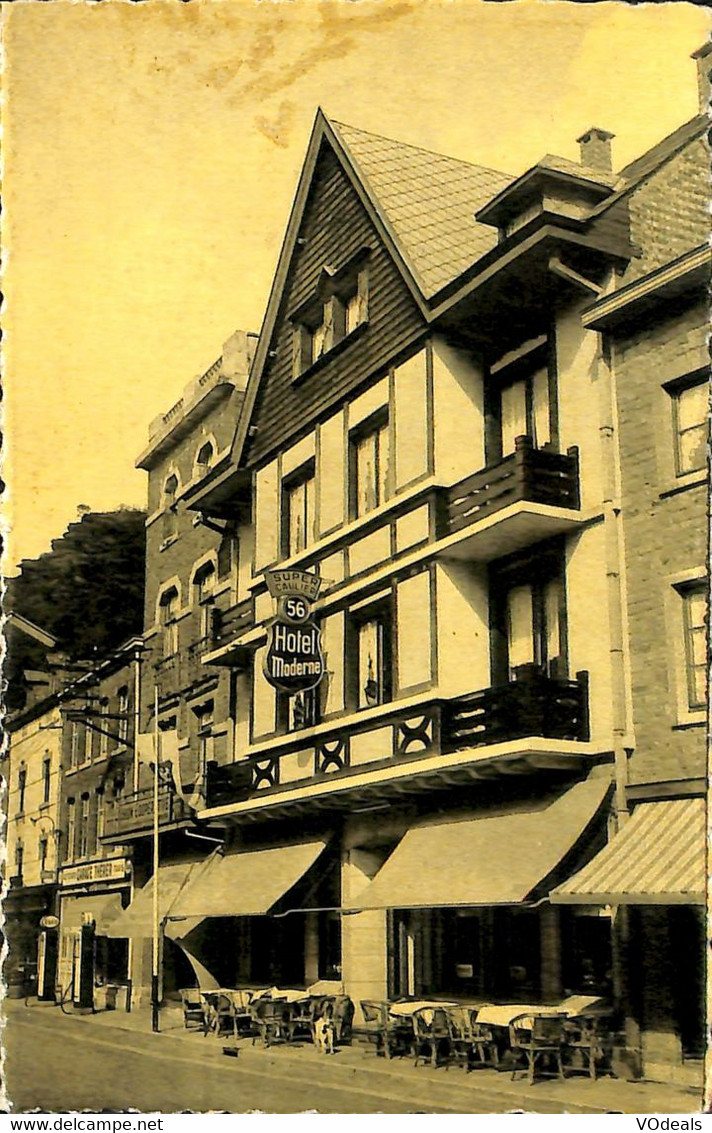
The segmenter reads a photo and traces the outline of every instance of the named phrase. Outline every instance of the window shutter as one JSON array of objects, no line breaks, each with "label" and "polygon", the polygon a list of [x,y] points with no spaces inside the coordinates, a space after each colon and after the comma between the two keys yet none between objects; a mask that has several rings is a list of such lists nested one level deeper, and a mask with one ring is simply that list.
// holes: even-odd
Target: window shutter
[{"label": "window shutter", "polygon": [[336,324],[337,306],[340,303],[336,297],[333,297],[324,304],[324,319],[323,323],[324,329],[324,339],[323,352],[325,353],[332,348],[335,343],[338,339],[336,335]]},{"label": "window shutter", "polygon": [[292,352],[292,372],[294,378],[298,377],[307,368],[311,361],[309,354],[310,339],[307,331],[305,327],[301,325],[296,325],[293,329]]},{"label": "window shutter", "polygon": [[368,321],[368,269],[365,268],[358,272],[358,298],[359,302],[358,319],[359,324]]}]

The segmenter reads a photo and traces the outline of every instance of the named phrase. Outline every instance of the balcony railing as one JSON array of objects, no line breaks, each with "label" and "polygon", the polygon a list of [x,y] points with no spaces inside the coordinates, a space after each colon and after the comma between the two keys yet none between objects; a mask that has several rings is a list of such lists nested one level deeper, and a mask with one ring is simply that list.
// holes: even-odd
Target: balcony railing
[{"label": "balcony railing", "polygon": [[252,598],[246,598],[225,610],[217,609],[213,611],[211,630],[211,648],[216,649],[250,629],[254,622],[254,610]]},{"label": "balcony railing", "polygon": [[[119,798],[107,803],[104,827],[102,838],[115,837],[150,830],[153,824],[154,804],[153,788],[149,788]],[[158,804],[158,813],[159,827],[173,824],[188,818],[187,808],[183,799],[175,794],[171,788],[161,787],[159,791]]]},{"label": "balcony railing", "polygon": [[[298,731],[281,739],[280,748],[226,766],[208,765],[207,806],[212,807],[246,800],[257,793],[372,769],[434,755],[532,737],[585,742],[589,737],[588,708],[588,673],[579,673],[576,680],[546,677],[532,666],[529,672],[522,671],[520,679],[448,701],[436,700],[423,706],[406,710],[394,705],[392,711],[376,720],[352,722],[347,729],[337,722],[332,730],[310,738]],[[378,750],[364,759],[363,745],[370,743],[370,731]],[[298,752],[302,761],[299,770],[294,769]]]},{"label": "balcony railing", "polygon": [[566,455],[535,448],[529,437],[517,437],[515,452],[498,462],[467,477],[446,492],[441,536],[453,534],[513,503],[525,501],[570,509],[579,509],[578,448],[570,448]]},{"label": "balcony railing", "polygon": [[533,666],[523,678],[452,700],[445,705],[443,723],[444,740],[443,750],[448,752],[462,748],[500,743],[531,736],[563,740],[584,741],[589,739],[588,704],[588,673],[580,672],[575,680],[546,677]]}]

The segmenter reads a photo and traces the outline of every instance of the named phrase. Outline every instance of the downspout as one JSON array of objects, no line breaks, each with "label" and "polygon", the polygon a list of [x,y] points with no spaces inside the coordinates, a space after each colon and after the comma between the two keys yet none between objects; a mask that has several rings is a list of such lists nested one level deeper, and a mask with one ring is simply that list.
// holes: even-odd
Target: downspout
[{"label": "downspout", "polygon": [[628,759],[632,747],[628,716],[628,684],[625,625],[624,576],[624,544],[620,492],[620,457],[617,430],[617,406],[611,344],[601,335],[597,367],[602,468],[602,486],[610,652],[612,733],[614,750],[615,786],[615,809],[618,828],[629,818],[626,800],[626,789],[628,782]]}]

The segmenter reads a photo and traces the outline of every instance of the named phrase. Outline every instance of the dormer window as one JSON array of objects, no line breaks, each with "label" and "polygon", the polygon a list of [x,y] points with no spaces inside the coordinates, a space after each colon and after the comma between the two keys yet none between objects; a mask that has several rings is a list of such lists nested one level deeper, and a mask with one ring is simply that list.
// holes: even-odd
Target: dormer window
[{"label": "dormer window", "polygon": [[296,379],[368,321],[368,270],[364,263],[364,254],[362,253],[338,271],[328,265],[323,268],[314,295],[291,317],[293,325],[293,375]]}]

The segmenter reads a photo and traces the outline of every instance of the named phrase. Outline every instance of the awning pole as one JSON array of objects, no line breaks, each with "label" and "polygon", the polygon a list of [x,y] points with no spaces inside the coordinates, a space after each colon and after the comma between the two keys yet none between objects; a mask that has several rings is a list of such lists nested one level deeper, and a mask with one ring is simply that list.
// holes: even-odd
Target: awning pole
[{"label": "awning pole", "polygon": [[158,840],[159,820],[159,754],[158,701],[158,688],[156,684],[154,703],[154,772],[153,813],[153,913],[152,936],[152,973],[151,984],[152,1032],[159,1032],[159,959],[160,955],[159,894],[159,844]]}]

